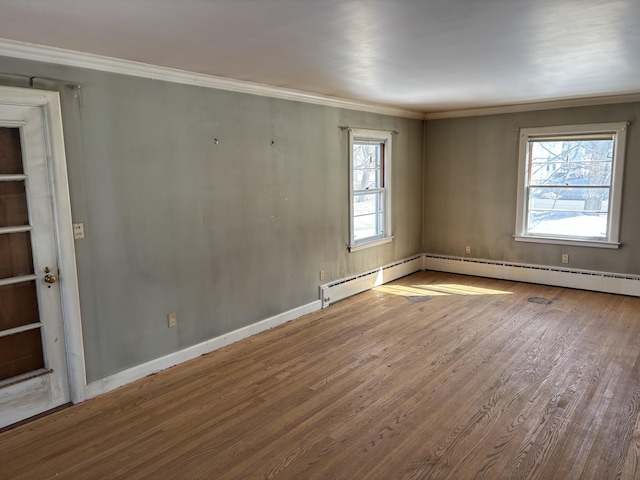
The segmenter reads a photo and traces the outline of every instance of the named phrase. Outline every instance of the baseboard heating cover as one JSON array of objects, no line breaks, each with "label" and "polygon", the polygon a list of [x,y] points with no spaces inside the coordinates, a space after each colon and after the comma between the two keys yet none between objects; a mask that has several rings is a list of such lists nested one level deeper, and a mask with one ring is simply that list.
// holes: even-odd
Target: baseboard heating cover
[{"label": "baseboard heating cover", "polygon": [[524,264],[458,257],[424,254],[424,269],[438,271],[525,282],[604,292],[634,296],[640,296],[640,276],[623,274]]},{"label": "baseboard heating cover", "polygon": [[328,283],[320,286],[320,292],[322,304],[322,308],[326,308],[331,304],[348,297],[405,276],[414,273],[423,269],[423,255],[416,255],[416,256],[405,259],[358,274]]}]

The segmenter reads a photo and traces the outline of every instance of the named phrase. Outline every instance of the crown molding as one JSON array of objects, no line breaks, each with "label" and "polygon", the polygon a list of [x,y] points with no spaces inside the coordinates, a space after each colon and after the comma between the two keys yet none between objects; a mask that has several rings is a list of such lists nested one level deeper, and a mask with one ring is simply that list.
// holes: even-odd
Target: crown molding
[{"label": "crown molding", "polygon": [[472,109],[447,111],[427,113],[423,116],[425,120],[431,120],[503,114],[545,110],[578,107],[592,106],[625,103],[640,102],[640,93],[631,93],[627,94],[595,97],[587,97],[552,101],[489,107]]},{"label": "crown molding", "polygon": [[215,89],[320,105],[414,119],[424,119],[424,113],[324,95],[221,77],[104,56],[0,38],[0,56],[36,61],[113,73]]},{"label": "crown molding", "polygon": [[432,120],[515,113],[533,111],[612,104],[640,102],[640,93],[631,93],[620,95],[589,97],[529,103],[425,113],[393,107],[284,88],[249,82],[127,60],[0,38],[0,56],[43,62],[163,81],[274,98],[332,107],[406,118],[424,120]]}]

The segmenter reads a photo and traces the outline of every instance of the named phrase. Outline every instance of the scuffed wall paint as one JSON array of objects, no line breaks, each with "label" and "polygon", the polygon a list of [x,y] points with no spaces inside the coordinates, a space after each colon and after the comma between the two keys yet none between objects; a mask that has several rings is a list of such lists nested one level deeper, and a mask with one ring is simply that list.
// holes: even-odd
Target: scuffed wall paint
[{"label": "scuffed wall paint", "polygon": [[[0,57],[0,84],[26,86],[31,76],[37,88],[59,90],[61,94],[73,219],[85,224],[86,238],[76,242],[76,247],[88,381],[93,381],[317,300],[320,269],[326,272],[325,282],[421,253],[421,222],[423,121],[413,120],[170,83]],[[393,165],[394,241],[390,244],[351,254],[345,249],[348,241],[348,181],[347,134],[339,129],[339,125],[396,130]],[[167,313],[177,311],[178,327],[167,329]]]}]

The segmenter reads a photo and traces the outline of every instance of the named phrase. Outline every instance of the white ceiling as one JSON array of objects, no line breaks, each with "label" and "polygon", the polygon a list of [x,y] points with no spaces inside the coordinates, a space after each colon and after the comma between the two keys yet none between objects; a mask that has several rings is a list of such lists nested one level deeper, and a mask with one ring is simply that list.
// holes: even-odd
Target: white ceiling
[{"label": "white ceiling", "polygon": [[0,0],[0,37],[246,81],[423,112],[434,112],[546,101],[636,93],[640,93],[640,0],[227,0]]}]

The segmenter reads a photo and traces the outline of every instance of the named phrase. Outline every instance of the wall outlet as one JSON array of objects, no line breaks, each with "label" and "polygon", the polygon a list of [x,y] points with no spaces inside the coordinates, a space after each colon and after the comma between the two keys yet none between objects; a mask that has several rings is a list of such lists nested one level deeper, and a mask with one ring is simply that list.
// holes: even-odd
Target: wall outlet
[{"label": "wall outlet", "polygon": [[319,275],[320,280],[324,280],[325,278],[325,274],[324,270],[320,270]]},{"label": "wall outlet", "polygon": [[84,225],[83,223],[73,223],[73,229],[74,239],[76,240],[85,238]]},{"label": "wall outlet", "polygon": [[472,246],[469,245],[465,246],[465,252],[466,254],[470,254],[471,252],[471,247]]},{"label": "wall outlet", "polygon": [[177,326],[177,314],[176,312],[172,312],[167,315],[168,328],[172,328]]},{"label": "wall outlet", "polygon": [[569,255],[567,254],[562,254],[562,256],[561,260],[563,264],[568,264],[569,262]]}]

